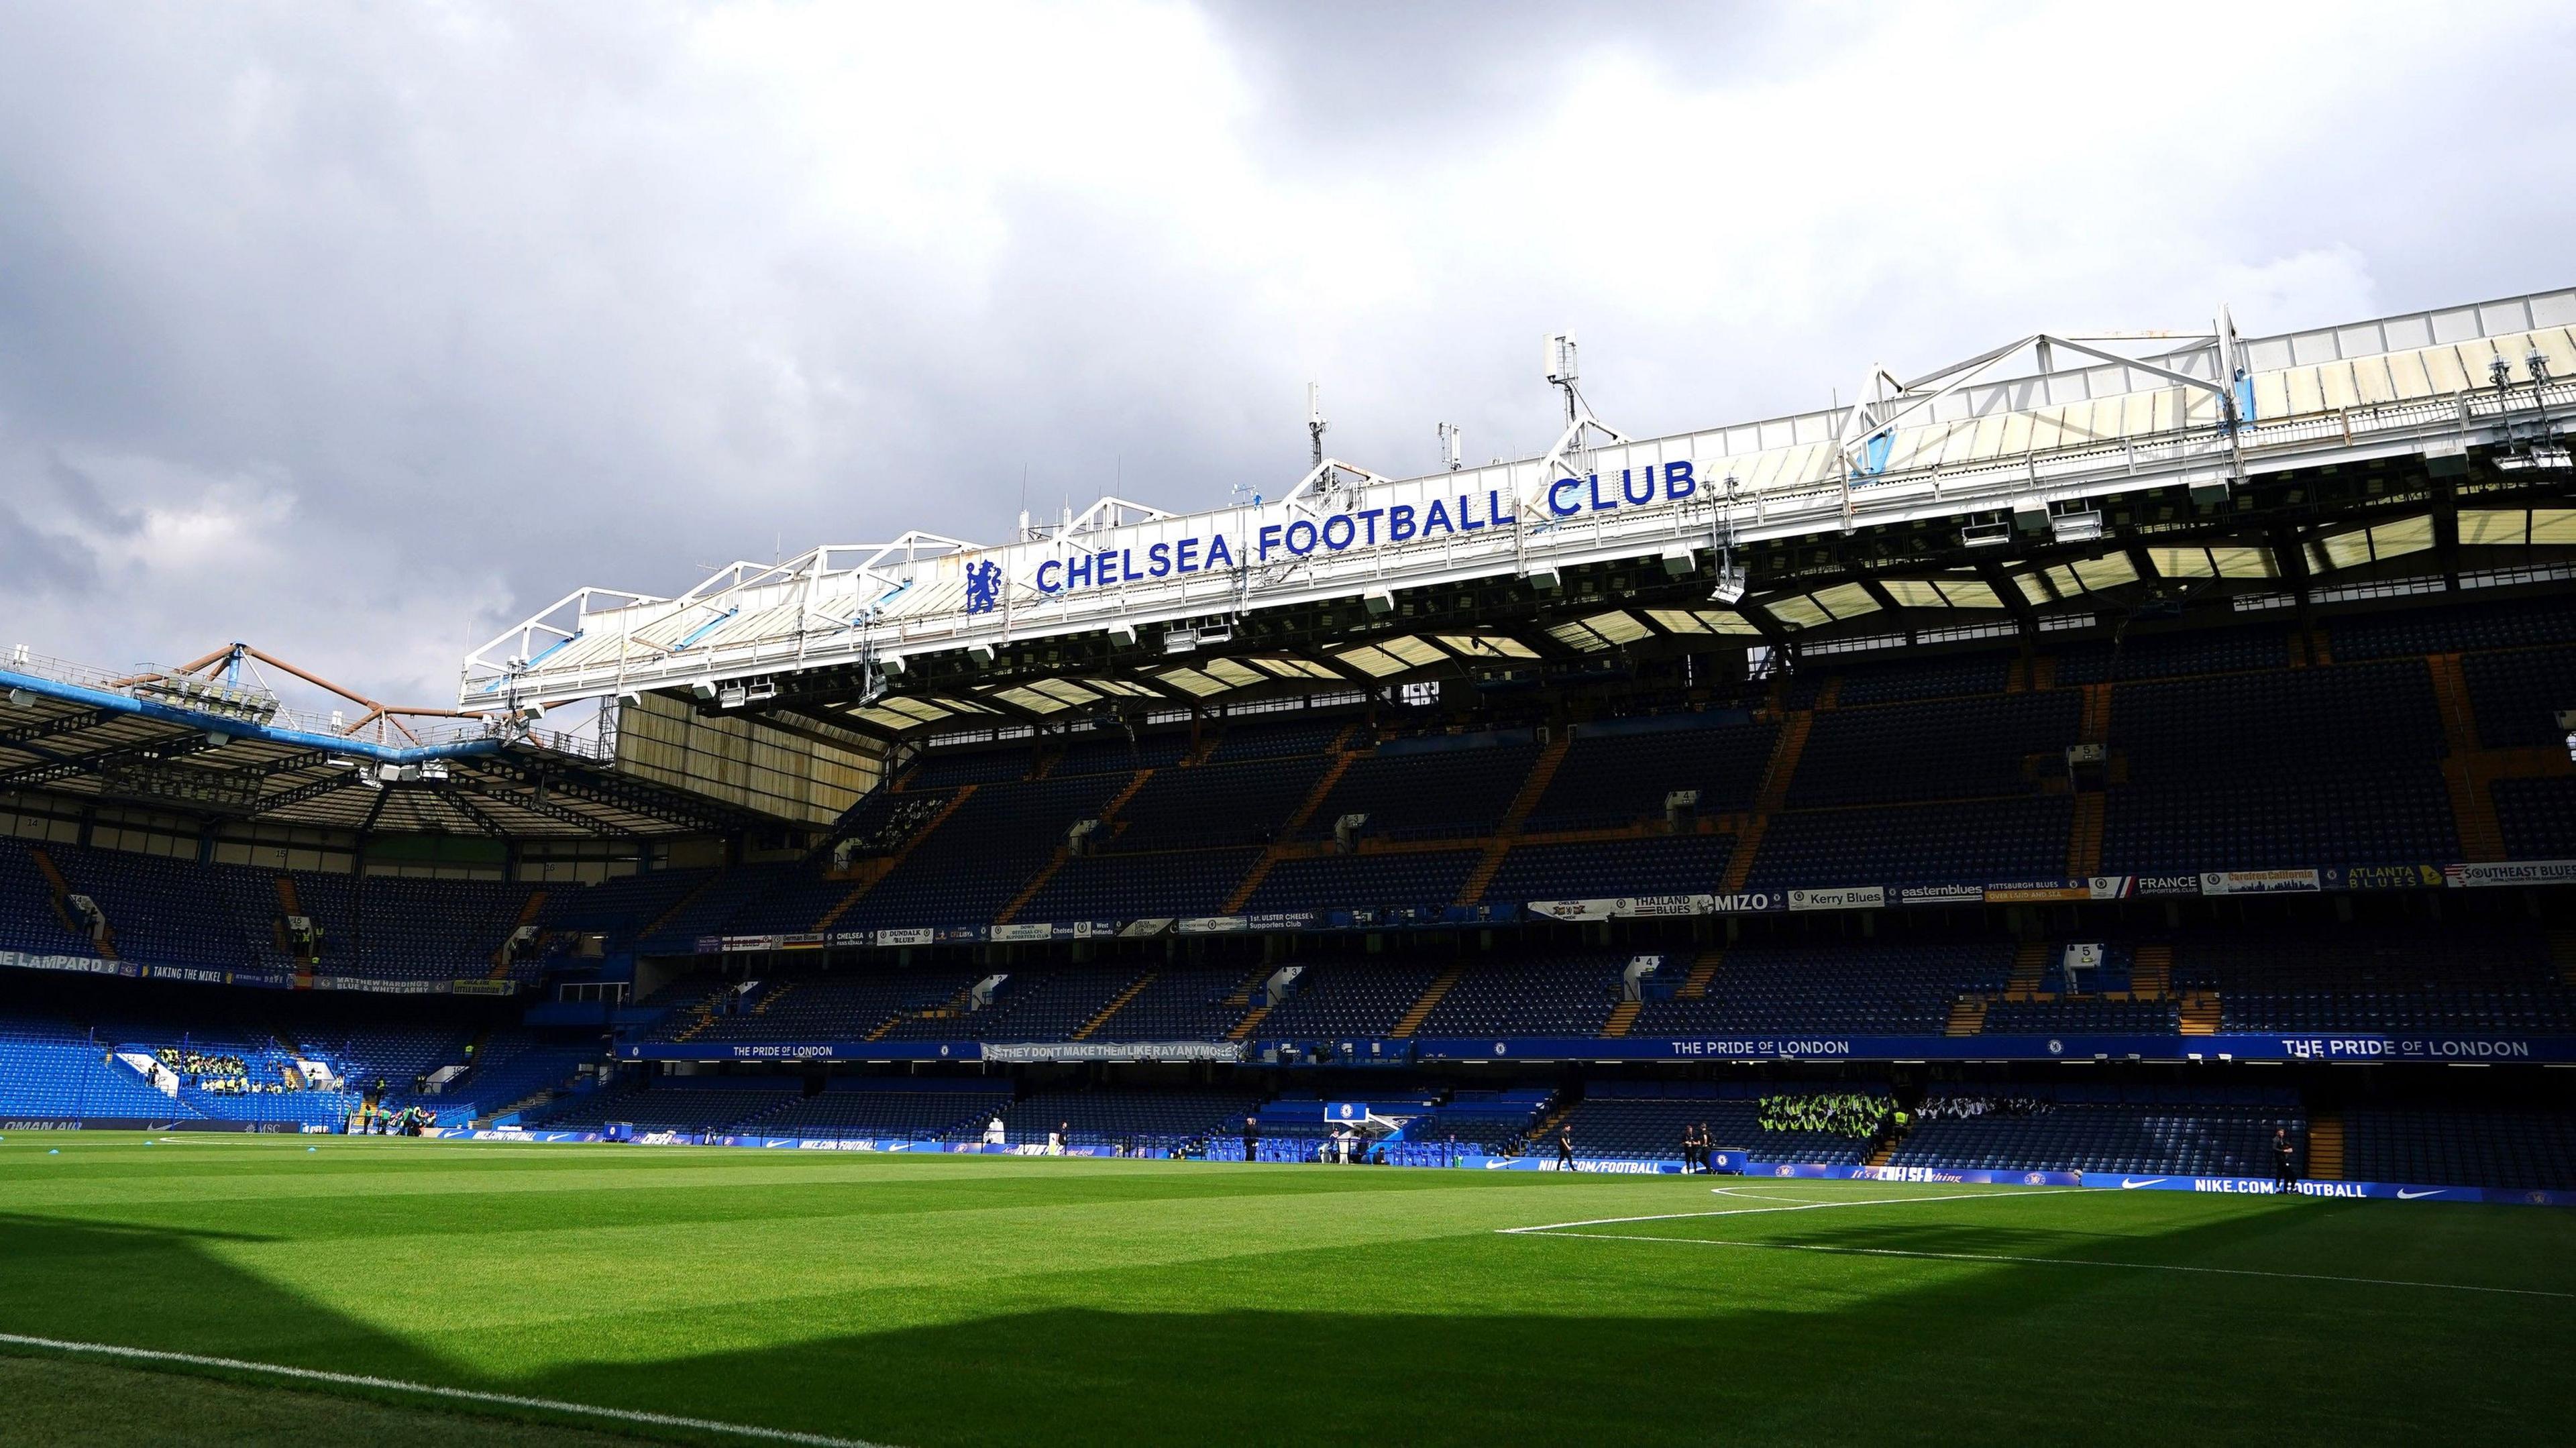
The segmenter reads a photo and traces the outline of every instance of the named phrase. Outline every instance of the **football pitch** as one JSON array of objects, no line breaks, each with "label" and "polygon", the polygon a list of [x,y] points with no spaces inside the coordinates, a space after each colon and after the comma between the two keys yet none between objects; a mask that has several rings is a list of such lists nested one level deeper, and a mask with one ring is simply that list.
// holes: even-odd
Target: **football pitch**
[{"label": "football pitch", "polygon": [[2576,1215],[2540,1208],[1923,1185],[356,1139],[10,1133],[0,1162],[0,1442],[561,1444],[630,1441],[982,1444],[1952,1442],[2064,1437],[2242,1442],[2555,1439],[2576,1412]]}]

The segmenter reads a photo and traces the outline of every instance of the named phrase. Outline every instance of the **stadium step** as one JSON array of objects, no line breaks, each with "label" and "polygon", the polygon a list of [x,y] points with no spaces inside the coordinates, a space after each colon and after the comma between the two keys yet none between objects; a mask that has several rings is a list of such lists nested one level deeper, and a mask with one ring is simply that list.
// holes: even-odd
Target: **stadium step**
[{"label": "stadium step", "polygon": [[1453,964],[1432,982],[1401,1018],[1391,1031],[1390,1036],[1396,1039],[1408,1039],[1416,1033],[1424,1021],[1461,978],[1465,969],[1464,964]]},{"label": "stadium step", "polygon": [[2345,1137],[2344,1124],[2338,1112],[2321,1111],[2310,1113],[2306,1135],[2307,1151],[2306,1176],[2314,1180],[2337,1181],[2344,1179]]},{"label": "stadium step", "polygon": [[1724,955],[1724,948],[1712,948],[1701,952],[1694,962],[1692,968],[1676,991],[1676,998],[1694,1000],[1704,998],[1710,985],[1722,966]]},{"label": "stadium step", "polygon": [[1481,857],[1452,903],[1465,907],[1478,903],[1505,861],[1509,850],[1549,787],[1570,746],[1571,736],[1561,731],[1542,750],[1510,804],[1495,835],[1485,843]]},{"label": "stadium step", "polygon": [[690,905],[724,878],[729,870],[719,867],[688,890],[632,937],[636,941],[650,939],[683,913]]},{"label": "stadium step", "polygon": [[2181,1000],[2179,1034],[2187,1036],[2210,1036],[2218,1032],[2222,1018],[2221,1000],[2217,992],[2203,990],[2183,993]]},{"label": "stadium step", "polygon": [[993,923],[1006,926],[1014,921],[1018,912],[1050,882],[1070,857],[1070,851],[1060,844],[1053,851],[1048,861],[996,916]]},{"label": "stadium step", "polygon": [[2013,968],[2008,981],[2008,991],[2030,993],[2039,991],[2042,987],[2052,954],[2050,945],[2043,941],[2025,941],[2017,947]]},{"label": "stadium step", "polygon": [[2057,660],[2054,655],[2041,654],[2033,657],[2030,664],[2030,689],[2034,691],[2046,691],[2054,689]]},{"label": "stadium step", "polygon": [[1622,1000],[1614,1006],[1600,1034],[1604,1038],[1618,1038],[1626,1036],[1633,1027],[1642,1007],[1642,1003],[1634,1000]]},{"label": "stadium step", "polygon": [[782,980],[764,993],[761,999],[751,1007],[747,1014],[754,1015],[764,1015],[780,1000],[789,994],[795,989],[797,982],[790,980]]},{"label": "stadium step", "polygon": [[1839,673],[1828,678],[1826,682],[1817,695],[1813,708],[1821,711],[1837,708],[1843,679]]},{"label": "stadium step", "polygon": [[1954,998],[1945,1027],[1944,1034],[1952,1037],[1973,1036],[1981,1033],[1989,1002],[1985,996],[1963,994]]},{"label": "stadium step", "polygon": [[2112,702],[2112,685],[2104,683],[2082,685],[2079,743],[2107,744]]},{"label": "stadium step", "polygon": [[1239,913],[1278,862],[1287,856],[1291,843],[1313,817],[1357,756],[1338,747],[1357,727],[1356,723],[1346,728],[1337,739],[1332,761],[1297,809],[1279,829],[1278,842],[1266,848],[1220,909],[1220,914],[1230,915]]},{"label": "stadium step", "polygon": [[1765,816],[1783,808],[1813,722],[1813,712],[1798,711],[1789,714],[1782,724],[1762,785],[1756,797],[1753,811]]},{"label": "stadium step", "polygon": [[2549,954],[2563,983],[2576,987],[2576,930],[2554,930],[2548,936]]},{"label": "stadium step", "polygon": [[1123,1008],[1156,979],[1159,972],[1149,970],[1140,974],[1110,999],[1106,1005],[1072,1034],[1071,1039],[1077,1041],[1088,1040]]},{"label": "stadium step", "polygon": [[819,919],[811,928],[816,932],[828,930],[947,820],[975,793],[977,786],[970,784],[963,787],[931,819],[905,839],[895,852],[879,861],[866,862],[854,888]]},{"label": "stadium step", "polygon": [[2155,999],[2163,998],[2171,993],[2173,950],[2169,943],[2147,943],[2135,947],[2131,968],[2131,992],[2133,996]]},{"label": "stadium step", "polygon": [[300,915],[304,913],[300,906],[295,884],[290,875],[280,874],[274,878],[275,890],[283,915]]},{"label": "stadium step", "polygon": [[2066,875],[2080,880],[2099,873],[2104,828],[2106,796],[2100,791],[2086,791],[2074,796],[2073,816],[2068,840]]},{"label": "stadium step", "polygon": [[533,924],[539,917],[548,899],[548,891],[541,889],[531,892],[510,929],[490,956],[492,967],[489,978],[498,980],[507,976],[511,968],[510,943],[519,930]]},{"label": "stadium step", "polygon": [[1228,1031],[1226,1037],[1229,1041],[1240,1042],[1249,1039],[1253,1031],[1272,1008],[1265,1003],[1254,1007]]},{"label": "stadium step", "polygon": [[1726,870],[1721,878],[1720,893],[1733,894],[1743,891],[1753,866],[1759,847],[1767,830],[1768,815],[1755,814],[1744,818],[1737,832]]},{"label": "stadium step", "polygon": [[1870,1150],[1863,1164],[1868,1167],[1876,1168],[1888,1166],[1901,1140],[1891,1131],[1883,1136]]},{"label": "stadium step", "polygon": [[117,960],[112,926],[102,928],[93,934],[74,918],[69,903],[70,885],[58,866],[41,847],[29,846],[26,852],[47,882],[51,892],[50,905],[57,920],[65,930],[75,935],[89,935],[99,955],[104,959]]}]

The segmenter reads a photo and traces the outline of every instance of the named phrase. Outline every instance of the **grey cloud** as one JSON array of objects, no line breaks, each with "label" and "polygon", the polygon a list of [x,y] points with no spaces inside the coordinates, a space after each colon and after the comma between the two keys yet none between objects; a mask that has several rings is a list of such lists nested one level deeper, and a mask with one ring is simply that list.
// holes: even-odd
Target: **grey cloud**
[{"label": "grey cloud", "polygon": [[[0,8],[0,499],[0,611],[57,631],[46,652],[115,660],[185,651],[205,617],[367,688],[445,689],[438,659],[583,582],[675,590],[701,565],[920,528],[998,540],[1025,496],[1040,515],[1111,489],[1183,508],[1283,486],[1303,470],[1302,385],[1323,379],[1336,452],[1396,472],[1430,467],[1434,420],[1461,422],[1478,459],[1543,445],[1554,407],[1532,364],[1543,331],[1577,328],[1595,402],[1624,428],[1653,433],[1812,405],[1871,361],[1944,362],[2038,323],[2189,323],[2217,299],[2215,270],[2315,257],[2290,305],[2405,307],[2562,283],[2570,200],[2533,184],[2571,137],[2564,107],[2541,106],[2466,147],[2444,126],[2371,132],[2379,101],[2461,79],[2399,65],[2330,92],[2324,116],[2106,122],[2072,98],[2031,103],[2031,126],[2084,139],[2075,178],[2013,173],[2013,136],[1946,136],[1931,117],[1875,118],[1872,149],[1710,212],[1707,246],[1639,252],[1629,236],[1759,170],[1837,106],[1873,116],[1874,96],[1837,87],[1866,12],[1768,6],[1210,5],[1211,70],[1243,84],[1243,120],[1177,115],[1172,125],[1234,128],[1231,153],[1138,192],[1022,134],[960,158],[926,243],[863,159],[884,149],[936,145],[987,95],[975,46],[901,61],[956,80],[957,109],[908,136],[835,130],[838,77],[726,70],[705,30],[724,10],[469,5],[368,11],[277,6]],[[1729,102],[1533,172],[1519,160],[1590,117],[1564,98],[1607,57],[1642,91]],[[2571,52],[2570,23],[2535,9],[2482,80],[2495,93],[2550,94]],[[204,545],[188,489],[248,476],[292,502]],[[1873,211],[1870,167],[1903,164],[1944,184]],[[1658,161],[1647,185],[1606,190],[1597,166],[1633,149]],[[277,571],[193,606],[233,555]],[[181,563],[103,561],[123,547],[212,550]],[[1849,225],[1801,231],[1801,217],[1856,194]],[[1975,86],[1976,46],[1938,58]],[[2311,127],[2373,144],[2315,145]],[[2248,316],[2260,328],[2332,316]]]}]

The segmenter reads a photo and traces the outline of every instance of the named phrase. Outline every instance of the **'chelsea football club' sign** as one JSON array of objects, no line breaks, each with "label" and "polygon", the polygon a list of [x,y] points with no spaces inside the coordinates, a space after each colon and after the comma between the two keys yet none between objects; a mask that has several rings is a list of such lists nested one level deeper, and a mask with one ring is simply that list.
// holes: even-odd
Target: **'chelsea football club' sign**
[{"label": "'chelsea football club' sign", "polygon": [[[1072,543],[1067,556],[1039,560],[1027,580],[1039,594],[1052,597],[1080,591],[1236,569],[1288,559],[1420,542],[1522,526],[1510,490],[1491,488],[1452,496],[1417,496],[1416,500],[1249,524],[1232,536],[1219,527],[1204,535],[1125,544],[1109,540],[1094,548]],[[1686,500],[1699,491],[1691,461],[1621,469],[1614,480],[1595,474],[1555,479],[1540,496],[1550,520]],[[1003,577],[999,564],[980,559],[966,569],[967,613],[990,613],[1000,607]]]}]

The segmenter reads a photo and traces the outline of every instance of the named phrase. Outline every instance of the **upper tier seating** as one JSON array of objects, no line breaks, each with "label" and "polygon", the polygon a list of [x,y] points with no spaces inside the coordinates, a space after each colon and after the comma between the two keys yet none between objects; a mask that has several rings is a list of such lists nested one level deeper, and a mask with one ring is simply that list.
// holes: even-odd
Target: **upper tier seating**
[{"label": "upper tier seating", "polygon": [[1009,1082],[944,1079],[865,1078],[833,1084],[831,1089],[799,1099],[757,1119],[761,1135],[845,1140],[892,1139],[935,1141],[953,1137],[975,1137],[990,1118],[1008,1108],[1014,1093]]},{"label": "upper tier seating", "polygon": [[1518,903],[1536,899],[1582,899],[1714,892],[1722,881],[1736,841],[1725,835],[1682,835],[1591,842],[1515,844],[1481,896],[1487,902]]},{"label": "upper tier seating", "polygon": [[1034,764],[1033,747],[1024,743],[996,748],[971,748],[929,751],[904,783],[907,791],[951,788],[967,784],[987,784],[1026,779]]},{"label": "upper tier seating", "polygon": [[1772,818],[1747,883],[1754,889],[1870,884],[1985,883],[2058,877],[2064,873],[2073,804],[2066,795],[2034,796],[1860,810],[1844,809],[1785,813]]},{"label": "upper tier seating", "polygon": [[989,924],[1037,874],[1077,821],[1096,817],[1132,776],[1109,774],[1028,783],[983,785],[835,924],[840,929]]},{"label": "upper tier seating", "polygon": [[1454,903],[1481,858],[1480,850],[1333,854],[1314,858],[1283,860],[1274,865],[1243,907],[1244,913],[1340,908],[1367,909],[1441,909]]},{"label": "upper tier seating", "polygon": [[1347,715],[1230,722],[1206,761],[1212,764],[1244,760],[1300,756],[1320,756],[1354,721]]},{"label": "upper tier seating", "polygon": [[1257,847],[1225,850],[1196,850],[1141,854],[1111,853],[1069,857],[1013,917],[1021,922],[1122,921],[1159,915],[1204,916],[1217,915],[1261,855]]},{"label": "upper tier seating", "polygon": [[2033,755],[2061,759],[2065,747],[2078,741],[2082,700],[2075,690],[2056,691],[1817,712],[1790,791],[1789,804],[1799,807],[1926,799],[1953,799],[2029,792],[2033,786],[2025,762]]},{"label": "upper tier seating", "polygon": [[1102,847],[1122,852],[1153,851],[1268,844],[1311,792],[1327,765],[1319,755],[1158,771],[1121,807],[1115,833]]},{"label": "upper tier seating", "polygon": [[2576,776],[2494,780],[2491,795],[2508,857],[2519,861],[2576,858]]},{"label": "upper tier seating", "polygon": [[2558,726],[2555,717],[2558,710],[2576,708],[2576,648],[2559,647],[2468,655],[2461,663],[2480,742],[2490,748],[2563,745],[2569,731]]},{"label": "upper tier seating", "polygon": [[[1699,813],[1714,814],[1750,807],[1777,738],[1775,724],[1732,723],[1638,733],[1581,725],[1524,828],[1533,831],[1613,826],[1664,818],[1666,797],[1674,791],[1697,790]],[[1670,722],[1698,724],[1697,716],[1682,716]]]},{"label": "upper tier seating", "polygon": [[1491,831],[1501,820],[1537,757],[1539,747],[1520,730],[1520,738],[1465,748],[1414,749],[1411,741],[1393,741],[1352,762],[1302,830],[1306,839],[1332,838],[1337,819],[1353,813],[1368,816],[1367,835],[1384,839],[1463,837]]},{"label": "upper tier seating", "polygon": [[1123,732],[1102,732],[1066,744],[1048,777],[1065,778],[1087,774],[1116,773],[1130,774],[1145,768],[1168,769],[1179,765],[1192,746],[1187,730],[1166,730],[1130,740]]}]

